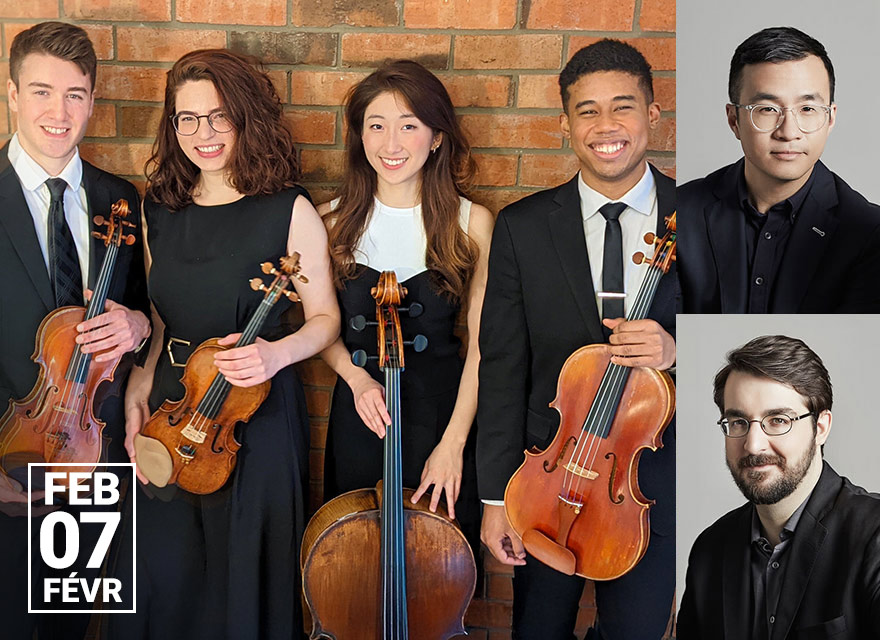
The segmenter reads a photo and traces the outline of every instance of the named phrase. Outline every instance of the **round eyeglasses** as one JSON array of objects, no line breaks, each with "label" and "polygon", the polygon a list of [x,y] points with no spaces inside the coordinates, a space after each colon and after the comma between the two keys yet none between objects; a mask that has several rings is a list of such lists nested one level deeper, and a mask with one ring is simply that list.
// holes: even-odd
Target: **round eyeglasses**
[{"label": "round eyeglasses", "polygon": [[796,417],[792,417],[782,413],[768,415],[759,420],[755,419],[750,420],[742,417],[723,418],[717,422],[725,436],[729,438],[739,438],[747,436],[752,422],[758,422],[766,435],[771,436],[779,436],[788,433],[791,429],[794,422],[813,415],[812,411]]},{"label": "round eyeglasses", "polygon": [[222,111],[216,111],[206,115],[199,115],[189,112],[182,112],[174,114],[170,118],[175,129],[180,135],[188,136],[193,135],[197,132],[200,125],[200,119],[205,118],[211,128],[218,133],[225,133],[230,131],[234,128],[233,124],[226,113]]},{"label": "round eyeglasses", "polygon": [[772,132],[782,126],[785,116],[785,111],[791,112],[800,131],[804,133],[813,133],[824,127],[830,118],[831,107],[827,105],[806,104],[795,107],[781,107],[770,104],[752,104],[746,105],[731,103],[731,106],[744,109],[749,112],[750,120],[753,127],[760,132]]}]

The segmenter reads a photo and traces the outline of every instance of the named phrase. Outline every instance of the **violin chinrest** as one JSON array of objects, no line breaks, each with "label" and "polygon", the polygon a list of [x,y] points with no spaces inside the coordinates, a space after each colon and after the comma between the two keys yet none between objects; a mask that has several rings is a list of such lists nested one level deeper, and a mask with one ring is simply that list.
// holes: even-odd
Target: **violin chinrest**
[{"label": "violin chinrest", "polygon": [[170,481],[173,470],[173,461],[164,444],[156,439],[137,434],[134,438],[134,445],[136,453],[137,466],[141,473],[154,485],[161,488],[166,486]]}]

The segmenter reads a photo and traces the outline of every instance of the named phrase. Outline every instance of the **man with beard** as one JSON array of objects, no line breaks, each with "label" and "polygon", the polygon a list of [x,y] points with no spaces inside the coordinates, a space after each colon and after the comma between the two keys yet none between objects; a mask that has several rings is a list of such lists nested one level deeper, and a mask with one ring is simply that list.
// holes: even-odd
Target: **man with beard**
[{"label": "man with beard", "polygon": [[718,423],[725,436],[726,460],[732,478],[749,502],[725,515],[699,535],[691,550],[677,631],[678,640],[706,639],[721,640],[805,638],[863,639],[880,637],[880,495],[869,493],[837,474],[823,458],[822,448],[831,430],[832,387],[829,375],[819,356],[800,340],[784,336],[762,336],[727,354],[727,362],[714,379],[714,400],[722,414]]}]

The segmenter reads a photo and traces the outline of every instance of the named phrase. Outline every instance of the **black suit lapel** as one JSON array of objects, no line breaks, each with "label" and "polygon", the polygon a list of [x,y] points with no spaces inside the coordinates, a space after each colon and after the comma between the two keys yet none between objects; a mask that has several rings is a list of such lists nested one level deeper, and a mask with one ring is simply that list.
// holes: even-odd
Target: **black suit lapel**
[{"label": "black suit lapel", "polygon": [[[83,185],[86,193],[87,207],[87,214],[90,219],[90,228],[93,233],[98,232],[102,234],[106,233],[106,226],[97,226],[94,222],[95,216],[99,215],[109,219],[111,203],[109,193],[100,180],[100,174],[89,164],[83,161]],[[106,247],[103,240],[91,235],[90,245],[88,288],[94,290],[99,272],[106,252]]]},{"label": "black suit lapel", "polygon": [[0,227],[4,228],[9,237],[14,248],[26,270],[35,290],[46,307],[47,312],[55,308],[54,295],[44,257],[34,227],[34,223],[17,176],[8,159],[8,144],[0,152]]},{"label": "black suit lapel", "polygon": [[676,191],[675,182],[666,176],[652,165],[649,165],[654,175],[658,204],[657,234],[660,238],[666,233],[667,227],[665,218],[671,215],[676,209]]},{"label": "black suit lapel", "polygon": [[831,173],[820,161],[813,167],[816,174],[809,194],[796,217],[774,288],[774,292],[769,312],[774,313],[793,313],[797,312],[825,252],[830,245],[839,222],[831,211],[838,203]]},{"label": "black suit lapel", "polygon": [[[821,521],[833,503],[842,485],[841,479],[830,467],[827,463],[823,463],[822,474],[807,503],[796,528],[785,564],[787,568],[781,587],[781,594],[777,611],[777,620],[771,635],[771,640],[783,639],[787,637],[797,613],[806,590],[818,556],[828,533]],[[813,588],[821,588],[821,585],[814,584]]]},{"label": "black suit lapel", "polygon": [[[752,632],[751,599],[750,555],[751,549],[749,545],[752,509],[747,506],[741,510],[735,524],[728,533],[724,542],[722,575],[721,577],[722,589],[721,608],[725,640],[741,640],[750,637]],[[704,594],[708,598],[713,598],[712,594]]]},{"label": "black suit lapel", "polygon": [[714,192],[718,199],[706,207],[703,213],[718,277],[721,302],[721,313],[744,313],[747,309],[748,279],[748,267],[744,249],[746,245],[745,232],[745,216],[739,213],[736,191],[737,178],[736,172],[742,171],[742,160],[732,166],[718,182],[725,187]]},{"label": "black suit lapel", "polygon": [[593,342],[600,343],[606,342],[602,332],[588,256],[579,196],[577,189],[577,175],[572,180],[560,187],[553,201],[558,207],[550,211],[548,217],[551,235],[562,269],[585,324],[591,336]]}]

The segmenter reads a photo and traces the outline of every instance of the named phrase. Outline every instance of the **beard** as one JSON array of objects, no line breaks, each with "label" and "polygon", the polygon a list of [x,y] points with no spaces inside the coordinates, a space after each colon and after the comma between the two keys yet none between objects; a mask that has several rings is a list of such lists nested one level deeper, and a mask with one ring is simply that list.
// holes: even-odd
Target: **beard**
[{"label": "beard", "polygon": [[[792,494],[800,484],[809,469],[816,452],[817,446],[814,439],[812,445],[805,450],[802,456],[789,466],[784,456],[762,455],[747,455],[740,459],[734,465],[727,459],[727,465],[735,483],[746,499],[753,503],[762,505],[775,504]],[[781,469],[782,475],[772,483],[767,484],[763,482],[769,473],[762,471],[758,471],[753,468],[760,465],[776,465]]]}]

